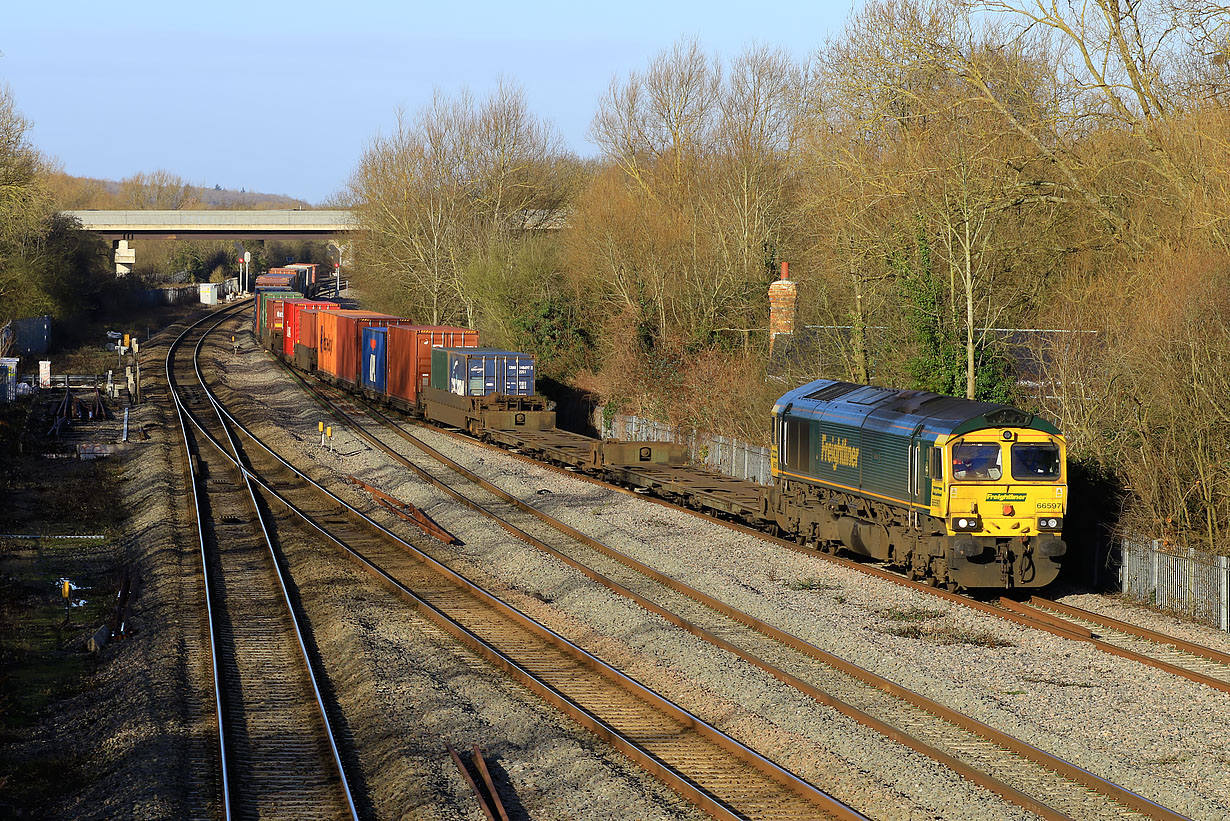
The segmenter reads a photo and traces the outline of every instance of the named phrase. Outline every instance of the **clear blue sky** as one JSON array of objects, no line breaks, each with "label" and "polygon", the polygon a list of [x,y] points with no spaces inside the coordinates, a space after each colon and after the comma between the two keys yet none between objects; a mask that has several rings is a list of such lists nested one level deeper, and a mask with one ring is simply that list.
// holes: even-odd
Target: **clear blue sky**
[{"label": "clear blue sky", "polygon": [[44,154],[57,158],[69,174],[118,180],[137,172],[165,169],[197,184],[293,196],[315,204],[341,189],[371,137],[392,129],[399,106],[413,113],[429,101],[435,87],[452,94],[465,86],[481,98],[501,76],[521,84],[535,113],[554,122],[571,149],[584,157],[596,153],[584,135],[611,77],[642,69],[653,56],[683,38],[696,37],[707,52],[730,58],[754,42],[780,47],[802,60],[841,28],[854,2],[649,2],[641,0],[595,4],[559,2],[433,2],[277,0],[219,0],[182,4],[163,0],[55,1],[6,3],[0,35],[0,82],[11,86],[19,110],[33,123],[32,140]]}]

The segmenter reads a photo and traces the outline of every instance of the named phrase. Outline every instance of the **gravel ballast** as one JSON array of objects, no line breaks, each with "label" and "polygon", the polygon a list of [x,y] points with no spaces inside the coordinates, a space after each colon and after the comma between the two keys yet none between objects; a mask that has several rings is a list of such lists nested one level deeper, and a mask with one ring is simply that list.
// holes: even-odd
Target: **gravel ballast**
[{"label": "gravel ballast", "polygon": [[[415,435],[521,498],[629,555],[854,663],[1059,755],[1194,818],[1221,818],[1230,813],[1230,753],[1222,717],[1230,712],[1230,697],[1187,681],[927,596],[616,491],[577,480],[503,454],[416,428]],[[1021,817],[1025,813],[963,782],[950,772],[818,706],[751,667],[681,632],[487,524],[335,426],[335,454],[320,452],[315,429],[323,413],[256,348],[247,349],[229,379],[276,413],[280,425],[271,443],[297,454],[291,461],[315,466],[314,474],[355,475],[422,508],[465,541],[452,551],[460,570],[507,585],[506,598],[613,663],[781,762],[876,817]],[[371,507],[363,493],[349,488],[335,491],[362,507]],[[407,445],[398,449],[417,462],[423,458]],[[406,533],[406,525],[393,520],[392,529]]]},{"label": "gravel ballast", "polygon": [[[337,486],[337,478],[353,474],[417,504],[465,542],[453,551],[453,566],[480,582],[493,584],[506,600],[764,753],[877,818],[1028,817],[1026,813],[964,782],[944,767],[900,747],[813,702],[761,672],[688,635],[510,537],[504,531],[461,508],[334,425],[336,454],[320,452],[316,426],[322,414],[283,376],[257,352],[244,354],[253,369],[231,368],[228,380],[277,416],[280,431],[266,430],[281,439],[293,461],[312,466],[311,475],[333,473],[335,492],[364,509],[372,507],[366,496],[350,486]],[[411,536],[403,522],[387,519],[386,525]]]},{"label": "gravel ballast", "polygon": [[[206,817],[217,808],[214,769],[216,736],[200,577],[199,552],[185,494],[180,433],[164,386],[154,375],[145,384],[147,402],[130,410],[131,445],[118,456],[121,491],[127,513],[116,558],[133,569],[138,583],[130,607],[127,638],[102,647],[99,667],[83,694],[56,705],[53,719],[41,727],[35,744],[74,752],[85,775],[80,789],[63,793],[55,804],[40,809],[39,817],[82,819],[173,819]],[[157,362],[179,328],[172,328],[142,346],[143,362]],[[146,440],[137,431],[149,431]]]}]

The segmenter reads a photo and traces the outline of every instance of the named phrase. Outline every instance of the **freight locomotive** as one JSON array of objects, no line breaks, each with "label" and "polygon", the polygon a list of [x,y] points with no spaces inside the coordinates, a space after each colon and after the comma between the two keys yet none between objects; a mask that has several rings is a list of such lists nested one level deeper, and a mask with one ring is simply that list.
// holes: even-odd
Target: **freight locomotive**
[{"label": "freight locomotive", "polygon": [[955,589],[1046,585],[1056,577],[1066,546],[1061,537],[1067,495],[1065,443],[1058,430],[1043,419],[1007,406],[954,398],[923,391],[902,391],[821,379],[784,394],[773,407],[771,455],[773,482],[764,497],[764,519],[800,540],[821,545],[842,544],[851,551],[904,567],[911,578],[931,579]]},{"label": "freight locomotive", "polygon": [[390,315],[342,309],[335,303],[307,299],[293,291],[261,290],[257,295],[252,328],[272,355],[321,380],[424,419],[461,429],[476,437],[552,463],[831,552],[841,549],[896,565],[910,577],[955,590],[1046,586],[1057,577],[1066,549],[1062,534],[1067,502],[1065,441],[1053,424],[1015,408],[915,391],[900,391],[821,379],[785,393],[772,408],[771,485],[740,481],[688,464],[683,444],[595,439],[556,428],[553,408],[536,390],[532,355],[479,347],[478,332],[462,328],[417,325]]}]

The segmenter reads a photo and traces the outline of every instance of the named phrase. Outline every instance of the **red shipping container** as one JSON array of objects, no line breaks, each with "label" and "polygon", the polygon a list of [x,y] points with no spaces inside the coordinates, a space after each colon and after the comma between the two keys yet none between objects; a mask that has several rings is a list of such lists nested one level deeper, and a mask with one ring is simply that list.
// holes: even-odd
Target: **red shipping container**
[{"label": "red shipping container", "polygon": [[389,325],[387,339],[387,392],[389,396],[401,398],[416,405],[419,389],[430,383],[431,353],[433,347],[470,348],[479,346],[478,331],[458,327],[444,326]]},{"label": "red shipping container", "polygon": [[317,311],[316,321],[317,355],[317,370],[349,383],[357,383],[362,328],[370,326],[385,326],[405,321],[400,318],[375,312],[358,310],[341,310],[337,311]]},{"label": "red shipping container", "polygon": [[280,332],[284,330],[284,307],[285,303],[295,298],[275,298],[267,300],[266,317],[266,333],[275,332]]},{"label": "red shipping container", "polygon": [[296,342],[314,347],[314,337],[309,337],[313,342],[300,341],[300,333],[301,317],[306,310],[337,310],[341,307],[336,303],[304,299],[286,300],[283,305],[284,313],[284,325],[283,352],[288,356],[293,356]]}]

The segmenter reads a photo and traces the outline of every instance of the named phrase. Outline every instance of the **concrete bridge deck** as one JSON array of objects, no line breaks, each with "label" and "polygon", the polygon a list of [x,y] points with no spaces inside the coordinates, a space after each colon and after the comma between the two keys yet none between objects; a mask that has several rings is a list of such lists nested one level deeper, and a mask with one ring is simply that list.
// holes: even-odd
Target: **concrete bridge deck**
[{"label": "concrete bridge deck", "polygon": [[62,212],[79,220],[85,230],[93,231],[113,240],[198,238],[205,239],[260,239],[315,238],[357,231],[358,222],[349,210],[182,210],[160,211],[78,210]]}]

